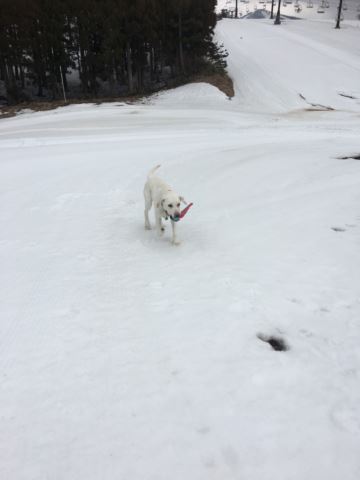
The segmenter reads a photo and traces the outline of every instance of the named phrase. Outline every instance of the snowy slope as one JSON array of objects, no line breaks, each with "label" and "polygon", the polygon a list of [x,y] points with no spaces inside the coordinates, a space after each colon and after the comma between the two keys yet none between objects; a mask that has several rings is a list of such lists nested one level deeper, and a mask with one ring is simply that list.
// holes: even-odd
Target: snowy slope
[{"label": "snowy slope", "polygon": [[[197,480],[305,480],[358,480],[360,472],[360,355],[359,350],[360,286],[360,161],[336,157],[360,152],[360,101],[338,96],[338,89],[355,91],[358,82],[356,28],[341,32],[341,42],[313,21],[276,30],[264,22],[250,22],[221,22],[218,33],[230,52],[230,73],[235,80],[237,96],[230,101],[213,87],[199,83],[155,96],[145,105],[106,104],[73,106],[44,113],[29,113],[0,121],[0,253],[1,257],[0,388],[0,478],[8,480],[66,479]],[[169,226],[163,239],[143,229],[142,187],[149,168],[162,162],[160,174],[195,206],[179,225],[180,247],[171,246]],[[276,352],[256,335],[279,335],[290,346],[287,352]],[[331,105],[335,111],[306,111],[309,105],[297,97],[299,91],[311,101]],[[307,61],[297,68],[289,42],[307,55]],[[344,67],[327,83],[330,59]],[[312,76],[315,63],[325,88],[319,89]],[[253,46],[253,57],[241,45],[241,36]],[[276,63],[274,50],[284,61]]]},{"label": "snowy slope", "polygon": [[[304,19],[310,19],[318,21],[330,21],[334,22],[338,12],[339,0],[328,0],[328,8],[321,9],[321,13],[318,12],[319,7],[322,3],[321,0],[313,0],[297,1],[301,8],[299,13],[296,8],[296,0],[287,0],[287,2],[281,1],[281,13],[286,15]],[[257,10],[262,9],[266,6],[266,10],[271,12],[271,0],[262,1],[254,0],[243,1],[238,0],[238,13],[239,17],[246,15],[249,12],[253,12]],[[345,23],[349,21],[358,21],[360,13],[360,4],[359,0],[343,0],[343,7],[342,12]],[[217,0],[217,11],[220,12],[222,8],[231,11],[235,11],[235,0]],[[274,1],[274,11],[277,12],[278,1]],[[312,4],[312,8],[308,6]]]},{"label": "snowy slope", "polygon": [[[274,26],[271,21],[265,20],[240,21],[223,19],[219,24],[217,32],[218,40],[226,45],[229,50],[228,62],[231,74],[234,80],[237,96],[235,100],[239,101],[242,109],[265,111],[287,111],[291,108],[302,108],[309,107],[311,103],[348,111],[360,111],[360,54],[359,29],[349,26],[341,31],[335,30],[327,23],[290,21],[280,26]],[[316,31],[316,35],[310,34]]]}]

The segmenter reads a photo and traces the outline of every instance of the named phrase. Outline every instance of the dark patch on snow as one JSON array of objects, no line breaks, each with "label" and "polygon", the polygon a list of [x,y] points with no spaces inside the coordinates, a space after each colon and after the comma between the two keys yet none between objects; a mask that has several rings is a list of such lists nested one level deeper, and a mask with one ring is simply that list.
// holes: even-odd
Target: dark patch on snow
[{"label": "dark patch on snow", "polygon": [[333,111],[335,110],[333,107],[320,104],[314,103],[307,101],[306,97],[300,93],[299,94],[300,98],[306,102],[306,103],[312,107],[314,108],[310,109],[307,109],[307,111]]},{"label": "dark patch on snow", "polygon": [[351,99],[356,99],[358,98],[352,95],[343,93],[339,93],[340,96]]},{"label": "dark patch on snow", "polygon": [[346,229],[339,227],[331,227],[332,230],[336,232],[345,232],[346,230]]},{"label": "dark patch on snow", "polygon": [[360,154],[352,154],[354,155],[342,156],[337,157],[338,159],[345,160],[349,159],[360,160]]},{"label": "dark patch on snow", "polygon": [[285,351],[289,350],[289,347],[285,340],[281,337],[276,335],[266,335],[258,332],[257,336],[260,340],[267,343],[276,351]]}]

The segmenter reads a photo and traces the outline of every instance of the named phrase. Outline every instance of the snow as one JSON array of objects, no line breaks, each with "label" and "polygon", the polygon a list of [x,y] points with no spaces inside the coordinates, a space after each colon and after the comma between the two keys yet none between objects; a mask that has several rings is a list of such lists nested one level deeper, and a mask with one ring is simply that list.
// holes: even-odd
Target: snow
[{"label": "snow", "polygon": [[[350,26],[340,31],[334,29],[327,23],[291,21],[276,27],[269,20],[245,21],[221,20],[218,29],[218,39],[226,45],[233,39],[237,39],[232,45],[228,61],[234,80],[237,95],[243,109],[273,112],[299,108],[306,106],[300,94],[309,102],[340,109],[358,111],[360,103],[360,49],[357,43],[353,43],[359,34],[356,28]],[[356,100],[343,97],[340,93],[356,96]],[[316,36],[308,35],[310,25],[310,31],[316,30]]]},{"label": "snow", "polygon": [[[0,477],[8,480],[79,479],[183,480],[278,479],[358,480],[360,472],[358,449],[360,438],[360,353],[359,348],[360,272],[360,161],[337,157],[360,153],[359,53],[357,27],[336,31],[324,22],[304,21],[273,27],[267,20],[221,21],[216,34],[230,52],[229,71],[235,82],[236,96],[231,100],[211,86],[199,83],[158,94],[144,104],[79,105],[0,120],[1,207],[0,211],[1,281],[0,363],[1,367]],[[171,246],[169,224],[163,238],[144,230],[142,189],[148,170],[161,162],[160,175],[195,205],[178,226],[181,247]],[[287,352],[276,352],[256,335],[278,335],[290,345]],[[320,110],[306,102],[328,105],[333,111]],[[356,99],[339,96],[351,92]]]},{"label": "snow", "polygon": [[196,84],[190,84],[179,87],[173,90],[167,90],[153,96],[156,101],[157,106],[164,105],[168,107],[184,108],[187,109],[194,106],[200,107],[222,109],[224,108],[224,100],[227,98],[225,94],[215,87],[206,83],[200,82]]},{"label": "snow", "polygon": [[[301,8],[301,12],[297,12],[296,1],[294,0],[286,2],[282,1],[280,11],[282,15],[304,19],[316,20],[318,22],[331,22],[334,27],[338,12],[339,0],[330,0],[326,3],[330,6],[323,8],[322,14],[318,12],[319,6],[323,3],[322,0],[309,0],[313,3],[313,7],[308,7],[310,1],[297,1]],[[266,5],[256,0],[238,0],[238,16],[246,18],[249,13],[264,11],[271,12],[271,2],[266,1]],[[344,26],[350,22],[355,22],[359,27],[360,23],[359,19],[360,9],[360,5],[358,0],[343,0],[342,14],[344,21]],[[231,12],[235,12],[235,0],[217,0],[217,13],[223,9],[227,9]],[[278,1],[274,0],[274,15],[276,15],[278,5]]]}]

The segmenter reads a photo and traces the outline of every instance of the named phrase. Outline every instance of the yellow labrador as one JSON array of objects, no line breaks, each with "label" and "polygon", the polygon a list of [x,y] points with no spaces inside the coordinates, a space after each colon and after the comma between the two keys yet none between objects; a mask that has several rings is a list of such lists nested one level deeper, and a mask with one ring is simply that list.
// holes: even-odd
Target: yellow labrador
[{"label": "yellow labrador", "polygon": [[149,211],[154,203],[154,205],[156,228],[159,235],[162,235],[165,229],[162,223],[162,218],[166,219],[170,218],[172,227],[172,243],[179,246],[179,242],[176,236],[176,224],[180,219],[181,212],[180,207],[181,201],[185,204],[187,203],[182,196],[180,196],[176,193],[161,179],[155,175],[156,170],[161,166],[158,165],[149,172],[144,188],[145,208],[144,212],[145,220],[145,229],[151,229],[149,218]]}]

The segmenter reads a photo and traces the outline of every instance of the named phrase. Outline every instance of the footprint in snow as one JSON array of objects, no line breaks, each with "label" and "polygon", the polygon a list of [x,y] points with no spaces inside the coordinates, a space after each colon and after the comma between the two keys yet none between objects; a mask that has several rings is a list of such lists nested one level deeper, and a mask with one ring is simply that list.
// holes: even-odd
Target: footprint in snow
[{"label": "footprint in snow", "polygon": [[339,430],[346,431],[353,433],[358,433],[360,430],[360,409],[358,405],[351,401],[343,400],[345,401],[340,402],[332,408],[329,414],[330,419],[333,423]]}]

